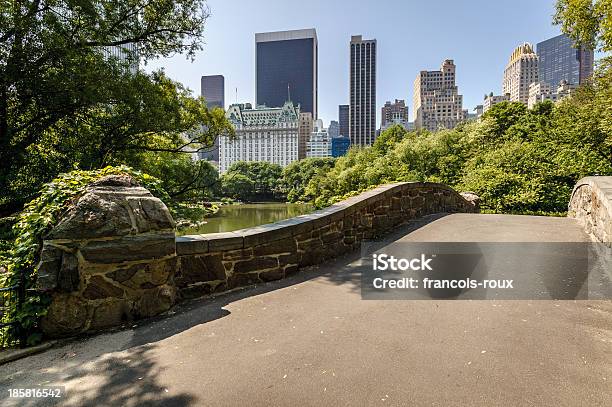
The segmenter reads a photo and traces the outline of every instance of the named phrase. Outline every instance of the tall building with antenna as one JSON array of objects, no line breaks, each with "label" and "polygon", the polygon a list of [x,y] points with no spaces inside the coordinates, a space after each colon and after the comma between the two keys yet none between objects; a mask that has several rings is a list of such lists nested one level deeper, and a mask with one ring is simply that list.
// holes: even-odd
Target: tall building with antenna
[{"label": "tall building with antenna", "polygon": [[303,29],[287,31],[262,33],[255,34],[256,58],[256,105],[265,105],[269,107],[279,107],[289,100],[300,105],[301,112],[310,112],[315,120],[318,113],[318,43],[315,29]]}]

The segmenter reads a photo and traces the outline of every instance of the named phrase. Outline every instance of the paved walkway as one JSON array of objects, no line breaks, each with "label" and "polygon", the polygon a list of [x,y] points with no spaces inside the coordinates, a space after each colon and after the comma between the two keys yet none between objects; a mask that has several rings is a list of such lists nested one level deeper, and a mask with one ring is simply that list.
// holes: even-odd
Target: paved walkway
[{"label": "paved walkway", "polygon": [[[8,388],[21,388],[36,385],[65,385],[67,394],[61,405],[104,406],[174,405],[179,406],[295,406],[299,405],[366,406],[612,406],[612,301],[361,301],[358,276],[351,272],[352,257],[303,273],[287,280],[182,305],[171,314],[121,331],[75,341],[31,357],[0,367],[0,390],[4,398]],[[451,215],[434,221],[400,238],[421,241],[486,241],[587,241],[586,237],[572,220],[565,219],[487,215]],[[43,405],[52,403],[32,403],[1,400],[3,405]]]}]

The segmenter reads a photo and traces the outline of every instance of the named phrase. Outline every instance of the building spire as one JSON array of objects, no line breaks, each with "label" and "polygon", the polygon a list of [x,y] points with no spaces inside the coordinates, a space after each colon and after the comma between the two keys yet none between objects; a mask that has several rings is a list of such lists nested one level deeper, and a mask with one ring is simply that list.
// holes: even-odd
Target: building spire
[{"label": "building spire", "polygon": [[291,102],[290,86],[289,82],[288,84],[287,82],[288,97],[288,101]]}]

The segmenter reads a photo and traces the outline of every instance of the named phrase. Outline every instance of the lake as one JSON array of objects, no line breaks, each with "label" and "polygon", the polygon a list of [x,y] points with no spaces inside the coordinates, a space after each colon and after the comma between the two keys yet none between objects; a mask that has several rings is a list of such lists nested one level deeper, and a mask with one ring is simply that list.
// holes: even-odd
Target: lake
[{"label": "lake", "polygon": [[195,227],[181,229],[176,233],[179,235],[202,234],[233,231],[276,222],[312,212],[314,210],[312,206],[308,204],[282,203],[255,203],[251,204],[242,204],[226,205],[222,206],[216,214],[211,217],[205,219],[206,223]]}]

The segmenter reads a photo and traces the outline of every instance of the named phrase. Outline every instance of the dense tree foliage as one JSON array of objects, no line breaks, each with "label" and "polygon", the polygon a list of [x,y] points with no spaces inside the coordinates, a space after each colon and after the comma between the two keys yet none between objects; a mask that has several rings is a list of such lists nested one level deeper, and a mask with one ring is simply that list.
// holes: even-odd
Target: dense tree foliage
[{"label": "dense tree foliage", "polygon": [[399,126],[386,130],[372,147],[350,150],[347,156],[338,159],[331,170],[317,173],[304,189],[303,199],[313,199],[316,206],[321,207],[334,202],[349,194],[383,183],[397,181],[429,181],[446,183],[460,190],[470,190],[482,196],[484,208],[500,212],[529,213],[556,213],[565,211],[573,185],[579,178],[589,175],[612,175],[612,134],[606,127],[610,117],[600,113],[607,109],[612,98],[602,96],[601,92],[609,92],[610,82],[602,83],[597,79],[592,86],[583,87],[576,95],[555,105],[551,102],[542,103],[529,110],[519,103],[504,102],[493,107],[479,121],[462,124],[453,130],[445,130],[432,133],[407,132]]},{"label": "dense tree foliage", "polygon": [[197,149],[211,145],[217,134],[231,131],[222,110],[208,110],[203,100],[194,98],[189,91],[160,72],[148,74],[132,69],[134,64],[145,63],[152,58],[182,53],[192,56],[203,44],[203,29],[208,13],[204,0],[28,0],[16,2],[3,2],[0,11],[0,164],[0,208],[15,209],[35,195],[41,185],[60,173],[76,168],[93,169],[124,163],[134,165],[145,161],[140,155],[145,152],[174,152]]},{"label": "dense tree foliage", "polygon": [[604,51],[612,51],[612,0],[557,0],[556,7],[556,13],[554,17],[554,23],[561,25],[562,30],[571,37],[578,43],[586,45],[593,49],[598,49]]},{"label": "dense tree foliage", "polygon": [[266,162],[247,162],[241,161],[233,164],[225,174],[220,178],[223,194],[229,197],[245,201],[263,201],[276,199],[281,196],[279,188],[281,183],[282,169],[279,165]]},{"label": "dense tree foliage", "polygon": [[334,165],[334,158],[307,158],[292,163],[283,169],[279,187],[286,196],[288,201],[292,202],[303,201],[311,201],[316,197],[306,195],[305,189],[311,179],[318,174],[328,172]]}]

